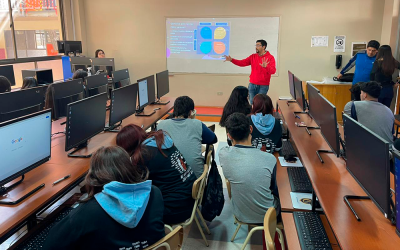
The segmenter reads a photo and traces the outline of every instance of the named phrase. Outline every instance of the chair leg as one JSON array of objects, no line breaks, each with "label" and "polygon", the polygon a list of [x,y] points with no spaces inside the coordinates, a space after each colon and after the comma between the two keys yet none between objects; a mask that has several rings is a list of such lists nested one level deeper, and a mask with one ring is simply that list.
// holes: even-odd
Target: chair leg
[{"label": "chair leg", "polygon": [[279,241],[281,245],[281,249],[284,250],[285,250],[285,243],[283,234],[281,230],[282,229],[276,228],[276,230],[278,234]]},{"label": "chair leg", "polygon": [[201,226],[200,225],[200,224],[196,216],[194,216],[195,221],[201,234],[203,239],[204,239],[205,242],[207,247],[209,246],[209,244],[205,236]]},{"label": "chair leg", "polygon": [[233,242],[241,226],[241,224],[238,224],[238,225],[234,234],[231,239],[231,242]]},{"label": "chair leg", "polygon": [[208,235],[211,235],[211,233],[206,223],[205,222],[205,221],[198,207],[196,210],[198,215],[199,215],[200,218],[205,228]]},{"label": "chair leg", "polygon": [[263,230],[264,228],[260,226],[256,226],[258,227],[254,227],[253,230],[252,228],[248,234],[248,236],[247,236],[245,241],[241,249],[242,250],[244,250],[250,239],[252,235],[255,231]]}]

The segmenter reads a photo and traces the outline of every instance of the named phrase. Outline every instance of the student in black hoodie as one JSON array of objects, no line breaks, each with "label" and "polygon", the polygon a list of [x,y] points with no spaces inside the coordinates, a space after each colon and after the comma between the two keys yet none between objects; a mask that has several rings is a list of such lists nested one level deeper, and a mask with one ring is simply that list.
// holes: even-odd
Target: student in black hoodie
[{"label": "student in black hoodie", "polygon": [[263,94],[257,94],[253,100],[252,110],[250,116],[250,124],[253,128],[252,137],[252,145],[257,148],[270,153],[274,153],[274,151],[279,151],[282,146],[282,129],[280,124],[280,120],[276,119],[273,115],[273,106],[271,98],[267,95]]},{"label": "student in black hoodie", "polygon": [[162,219],[164,207],[161,192],[157,187],[151,185],[151,181],[147,180],[147,173],[131,163],[128,153],[120,147],[114,146],[100,148],[92,157],[89,171],[85,180],[88,193],[88,198],[61,221],[52,228],[44,244],[43,249],[86,249],[143,249],[153,244],[165,236],[164,225]]},{"label": "student in black hoodie", "polygon": [[117,144],[126,150],[131,156],[133,164],[145,167],[149,170],[149,179],[152,180],[153,185],[157,186],[162,192],[165,207],[164,212],[164,223],[169,224],[177,224],[185,221],[190,217],[193,209],[194,201],[192,197],[192,188],[196,178],[190,166],[188,166],[183,156],[175,146],[170,136],[161,130],[154,132],[146,133],[143,129],[136,125],[130,124],[121,129],[117,136]]}]

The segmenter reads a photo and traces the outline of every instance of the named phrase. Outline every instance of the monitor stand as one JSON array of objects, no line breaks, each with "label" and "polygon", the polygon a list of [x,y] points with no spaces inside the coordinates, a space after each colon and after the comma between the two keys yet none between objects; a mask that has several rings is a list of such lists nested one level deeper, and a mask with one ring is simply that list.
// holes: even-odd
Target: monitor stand
[{"label": "monitor stand", "polygon": [[135,116],[141,116],[148,117],[154,114],[156,112],[154,111],[153,111],[149,113],[145,113],[144,110],[145,109],[140,109],[136,110],[136,112]]},{"label": "monitor stand", "polygon": [[170,101],[164,102],[163,103],[160,97],[154,104],[159,105],[168,105],[166,104],[170,103]]},{"label": "monitor stand", "polygon": [[307,132],[310,136],[312,135],[310,131],[308,130],[313,129],[320,129],[320,127],[312,127],[308,126],[305,128]]},{"label": "monitor stand", "polygon": [[290,103],[296,103],[296,101],[294,100],[289,100],[286,102],[287,104],[288,107]]},{"label": "monitor stand", "polygon": [[335,153],[333,151],[329,150],[317,150],[316,153],[319,158],[321,162],[321,163],[325,163],[324,162],[320,154],[321,153]]},{"label": "monitor stand", "polygon": [[83,148],[87,147],[88,143],[87,141],[83,143],[76,147],[72,152],[68,153],[68,157],[77,158],[89,158],[93,155],[92,154],[86,155],[74,155],[74,153],[82,149]]},{"label": "monitor stand", "polygon": [[104,131],[109,132],[116,132],[116,133],[120,132],[120,129],[115,129],[121,126],[122,122],[121,120],[120,122],[112,126],[105,127],[104,130]]},{"label": "monitor stand", "polygon": [[[43,183],[22,197],[15,201],[1,201],[0,199],[0,205],[14,205],[18,204],[36,192],[45,186],[45,184]],[[24,179],[24,175],[22,175],[20,180],[13,184],[7,187],[3,186],[4,187],[0,187],[0,196],[2,196],[7,193],[21,183]]]},{"label": "monitor stand", "polygon": [[347,195],[343,197],[345,202],[351,210],[356,218],[358,220],[356,221],[361,221],[361,219],[357,214],[353,207],[351,205],[349,201],[351,199],[367,200],[371,199],[367,196],[357,196],[351,195]]}]

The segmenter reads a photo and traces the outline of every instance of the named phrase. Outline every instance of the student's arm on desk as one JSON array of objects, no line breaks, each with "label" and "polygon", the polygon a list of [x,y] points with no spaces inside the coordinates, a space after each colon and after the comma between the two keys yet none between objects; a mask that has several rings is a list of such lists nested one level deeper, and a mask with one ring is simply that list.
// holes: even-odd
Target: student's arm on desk
[{"label": "student's arm on desk", "polygon": [[213,144],[217,142],[218,142],[217,136],[216,136],[214,132],[212,132],[203,122],[202,124],[202,144]]}]

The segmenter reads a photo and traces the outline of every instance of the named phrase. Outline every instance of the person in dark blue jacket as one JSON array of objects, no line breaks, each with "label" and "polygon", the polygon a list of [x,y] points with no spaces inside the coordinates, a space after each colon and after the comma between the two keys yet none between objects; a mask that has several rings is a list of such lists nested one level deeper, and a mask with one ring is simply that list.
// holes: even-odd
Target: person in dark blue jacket
[{"label": "person in dark blue jacket", "polygon": [[368,42],[366,50],[359,51],[355,56],[353,56],[337,77],[339,79],[347,72],[355,66],[354,76],[352,84],[360,82],[370,82],[370,73],[374,64],[378,50],[380,46],[379,42],[375,40],[372,40]]}]

